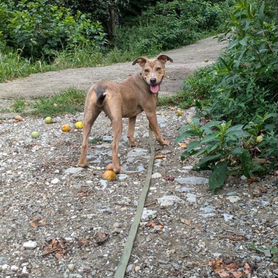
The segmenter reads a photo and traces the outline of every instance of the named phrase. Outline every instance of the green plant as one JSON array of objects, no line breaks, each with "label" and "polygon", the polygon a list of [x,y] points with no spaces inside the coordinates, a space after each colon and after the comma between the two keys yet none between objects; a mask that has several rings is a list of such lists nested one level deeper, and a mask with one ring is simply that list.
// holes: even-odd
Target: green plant
[{"label": "green plant", "polygon": [[232,121],[227,122],[211,121],[204,123],[199,119],[194,119],[192,123],[183,127],[180,131],[180,135],[177,139],[177,142],[182,142],[186,139],[191,139],[187,149],[182,154],[181,159],[184,160],[191,156],[201,157],[194,170],[212,170],[209,180],[209,188],[215,193],[224,186],[229,175],[244,175],[249,178],[256,174],[265,173],[271,158],[277,153],[277,145],[272,151],[272,153],[265,154],[261,154],[260,148],[262,147],[266,138],[273,140],[272,145],[276,145],[276,141],[272,136],[271,129],[266,122],[277,115],[267,115],[260,119],[260,123],[256,124],[250,124],[247,126],[240,124],[232,126]]},{"label": "green plant", "polygon": [[[193,141],[183,155],[182,159],[189,155],[196,155],[201,157],[198,169],[203,170],[205,166],[213,171],[210,180],[210,187],[215,192],[224,185],[227,175],[232,174],[244,175],[249,178],[254,175],[270,172],[278,165],[277,146],[278,127],[276,123],[278,94],[278,28],[273,16],[274,1],[264,2],[256,0],[237,0],[232,10],[231,18],[228,31],[231,38],[229,47],[216,64],[197,73],[186,82],[181,103],[186,104],[191,103],[199,108],[199,113],[207,122],[220,124],[210,128],[206,125],[197,125],[202,132],[198,140]],[[192,133],[190,125],[187,132],[187,127],[181,131],[181,138],[184,138]]]},{"label": "green plant", "polygon": [[50,116],[54,116],[69,113],[73,114],[77,112],[83,111],[84,104],[85,98],[85,94],[83,91],[74,89],[70,89],[65,92],[62,93],[49,98],[50,97],[45,97],[38,100],[33,106],[34,110],[33,113],[34,115],[43,117]]},{"label": "green plant", "polygon": [[50,3],[46,0],[35,0],[33,1],[21,0],[16,3],[7,0],[0,4],[0,15],[3,15],[4,20],[0,23],[0,32],[2,32],[2,36],[5,41],[7,46],[19,50],[22,56],[30,58],[34,60],[39,59],[52,60],[56,55],[57,51],[78,46],[88,46],[101,47],[106,43],[105,34],[101,25],[97,22],[93,22],[85,15],[78,12],[74,15],[69,9]]},{"label": "green plant", "polygon": [[26,107],[26,103],[25,100],[21,99],[19,99],[15,101],[13,105],[13,111],[18,112],[16,113],[20,113],[24,111]]},{"label": "green plant", "polygon": [[174,1],[164,2],[158,2],[156,5],[145,10],[141,16],[131,21],[133,24],[132,26],[128,25],[123,26],[118,29],[115,44],[120,49],[131,51],[135,51],[141,54],[150,54],[188,44],[211,32],[219,32],[220,24],[224,22],[225,13],[228,11],[229,1],[225,1],[222,3],[213,3],[210,1],[204,1],[191,0],[189,1],[175,0]]}]

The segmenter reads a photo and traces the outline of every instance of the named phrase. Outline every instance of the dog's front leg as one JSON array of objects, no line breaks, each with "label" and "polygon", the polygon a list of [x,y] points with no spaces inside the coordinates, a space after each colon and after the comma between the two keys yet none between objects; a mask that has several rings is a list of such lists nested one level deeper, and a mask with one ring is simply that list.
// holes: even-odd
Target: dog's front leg
[{"label": "dog's front leg", "polygon": [[148,119],[149,123],[149,125],[151,129],[154,133],[157,141],[162,145],[169,145],[170,143],[169,141],[164,139],[161,134],[160,131],[160,129],[158,125],[156,113],[154,112],[146,112],[146,115]]},{"label": "dog's front leg", "polygon": [[113,137],[112,148],[112,164],[109,164],[107,167],[108,170],[112,170],[116,173],[119,173],[121,169],[120,166],[120,161],[118,153],[119,153],[119,143],[121,138],[122,130],[122,120],[121,118],[117,118],[112,120]]},{"label": "dog's front leg", "polygon": [[136,147],[137,144],[135,139],[134,136],[135,130],[136,116],[134,117],[129,118],[128,129],[128,137],[129,143],[131,147]]}]

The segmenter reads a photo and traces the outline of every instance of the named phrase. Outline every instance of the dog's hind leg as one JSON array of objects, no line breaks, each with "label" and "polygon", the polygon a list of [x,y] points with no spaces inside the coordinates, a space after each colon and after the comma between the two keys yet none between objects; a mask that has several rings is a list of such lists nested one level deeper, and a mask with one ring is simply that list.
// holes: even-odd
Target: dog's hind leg
[{"label": "dog's hind leg", "polygon": [[[122,133],[122,120],[121,107],[119,101],[118,103],[118,99],[113,99],[115,100],[110,100],[109,111],[111,113],[107,114],[112,122],[113,135],[112,150],[112,164],[109,164],[107,167],[108,170],[112,170],[116,173],[119,173],[121,169],[120,165],[119,152],[119,145]],[[110,104],[113,103],[113,105]]]},{"label": "dog's hind leg", "polygon": [[88,99],[88,101],[86,104],[85,108],[83,136],[82,146],[81,149],[81,153],[78,165],[80,167],[87,167],[88,165],[87,155],[88,151],[89,139],[90,132],[93,125],[96,119],[100,113],[101,111],[95,104],[95,100],[93,99]]},{"label": "dog's hind leg", "polygon": [[135,138],[134,139],[135,126],[136,120],[136,116],[134,117],[129,118],[128,129],[128,137],[129,143],[131,147],[136,147],[137,144]]}]

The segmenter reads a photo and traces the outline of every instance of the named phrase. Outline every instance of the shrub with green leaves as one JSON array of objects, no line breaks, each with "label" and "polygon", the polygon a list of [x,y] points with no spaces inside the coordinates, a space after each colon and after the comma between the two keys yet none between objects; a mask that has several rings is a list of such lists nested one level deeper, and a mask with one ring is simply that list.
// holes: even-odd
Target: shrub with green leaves
[{"label": "shrub with green leaves", "polygon": [[[220,180],[214,179],[215,183],[212,188],[214,192],[223,186],[228,173],[243,174],[247,177],[271,171],[278,163],[278,152],[277,143],[278,129],[277,125],[278,79],[278,29],[275,17],[275,1],[266,2],[255,0],[237,0],[233,8],[228,31],[231,41],[226,52],[215,65],[199,72],[186,82],[183,95],[184,103],[188,104],[187,97],[200,109],[200,114],[209,121],[220,121],[223,125],[215,126],[208,132],[207,125],[200,124],[198,128],[202,130],[200,138],[196,141],[196,146],[192,143],[190,148],[185,152],[184,159],[188,154],[201,156],[201,160],[210,160],[206,164],[212,171],[211,178],[217,176]],[[229,139],[230,131],[240,127],[245,136],[241,136],[235,141]],[[219,146],[216,139],[220,140],[223,126],[227,128],[225,137],[225,145]],[[188,135],[188,131],[182,129],[180,138],[184,138]],[[237,172],[232,171],[233,167],[237,167]],[[198,148],[203,150],[197,153]]]},{"label": "shrub with green leaves", "polygon": [[204,34],[212,31],[216,32],[220,27],[228,10],[228,1],[222,1],[218,3],[202,0],[203,1],[191,0],[186,1],[178,0],[163,2],[159,2],[153,7],[149,7],[141,16],[136,18],[131,21],[131,26],[120,27],[117,33],[115,44],[120,49],[132,51],[135,51],[141,54],[170,49],[191,43],[199,38]]},{"label": "shrub with green leaves", "polygon": [[73,48],[77,46],[86,46],[101,47],[106,43],[105,34],[101,25],[97,22],[92,22],[86,15],[79,13],[73,16],[70,9],[58,6],[46,0],[39,0],[33,1],[21,0],[16,3],[7,0],[0,4],[0,13],[1,17],[0,30],[0,40],[5,40],[7,46],[19,50],[22,56],[34,59],[51,59],[55,56],[56,52],[68,48]]}]

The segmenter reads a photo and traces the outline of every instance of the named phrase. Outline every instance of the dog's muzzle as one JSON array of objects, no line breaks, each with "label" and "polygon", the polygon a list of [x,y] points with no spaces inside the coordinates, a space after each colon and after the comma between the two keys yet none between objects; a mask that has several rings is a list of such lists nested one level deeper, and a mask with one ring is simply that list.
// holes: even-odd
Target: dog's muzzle
[{"label": "dog's muzzle", "polygon": [[157,82],[156,78],[151,78],[150,81],[150,90],[153,94],[157,94],[159,92],[160,88],[160,84],[158,83]]}]

